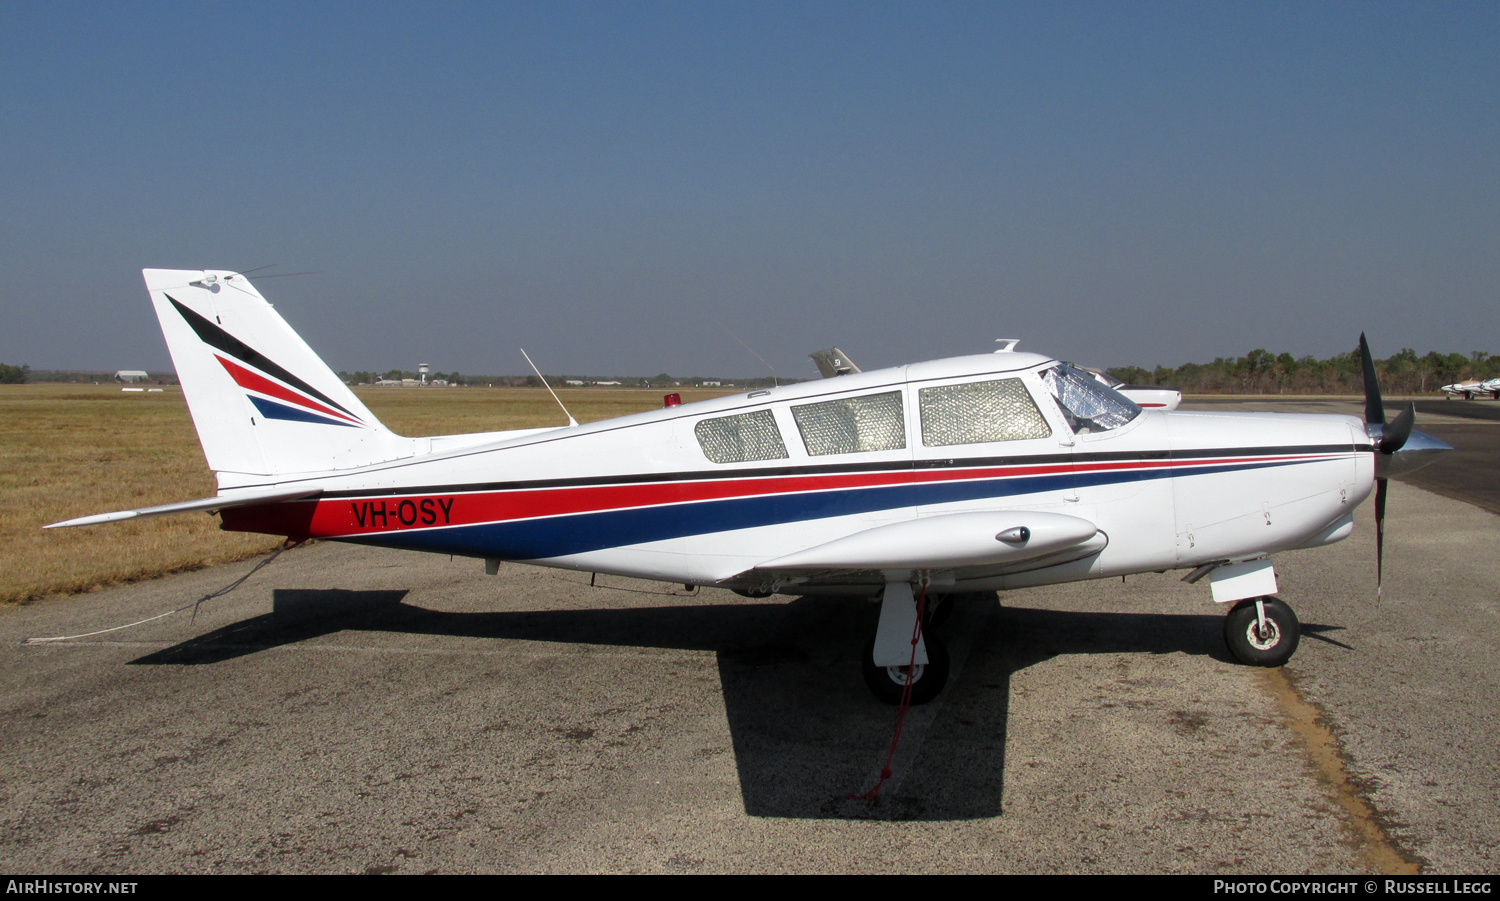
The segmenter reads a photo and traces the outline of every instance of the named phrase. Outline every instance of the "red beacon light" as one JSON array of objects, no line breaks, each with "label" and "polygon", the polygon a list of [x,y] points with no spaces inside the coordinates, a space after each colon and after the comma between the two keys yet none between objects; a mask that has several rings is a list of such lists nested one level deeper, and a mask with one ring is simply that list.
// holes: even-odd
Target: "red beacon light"
[{"label": "red beacon light", "polygon": [[668,408],[681,405],[682,402],[680,394],[676,393],[664,395],[664,407]]}]

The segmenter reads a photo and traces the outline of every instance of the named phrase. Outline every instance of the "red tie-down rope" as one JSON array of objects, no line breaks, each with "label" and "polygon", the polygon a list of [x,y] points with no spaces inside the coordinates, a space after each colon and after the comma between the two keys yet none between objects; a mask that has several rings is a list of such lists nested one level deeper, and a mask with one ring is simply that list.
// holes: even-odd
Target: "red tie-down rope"
[{"label": "red tie-down rope", "polygon": [[927,591],[927,578],[922,578],[920,582],[920,591],[917,603],[916,616],[911,642],[911,656],[906,673],[906,678],[897,712],[896,722],[888,755],[877,782],[868,792],[859,795],[851,794],[847,796],[850,800],[866,800],[873,804],[878,801],[879,792],[884,783],[892,776],[891,764],[904,728],[904,720],[909,709],[914,683],[915,657],[918,644],[921,638],[925,611],[925,602]]}]

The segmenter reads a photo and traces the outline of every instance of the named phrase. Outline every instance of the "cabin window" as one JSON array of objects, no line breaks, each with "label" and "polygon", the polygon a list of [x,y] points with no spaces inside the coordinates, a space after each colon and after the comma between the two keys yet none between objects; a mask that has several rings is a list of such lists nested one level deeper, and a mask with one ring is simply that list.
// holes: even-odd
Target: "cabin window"
[{"label": "cabin window", "polygon": [[924,388],[918,394],[924,446],[933,447],[1042,438],[1050,436],[1052,431],[1022,380],[1013,378]]},{"label": "cabin window", "polygon": [[714,463],[734,463],[787,458],[788,454],[778,427],[770,410],[759,411],[700,421],[695,427],[695,435],[705,455]]},{"label": "cabin window", "polygon": [[882,394],[853,397],[791,407],[809,456],[904,449],[906,445],[902,396],[900,390]]},{"label": "cabin window", "polygon": [[1067,364],[1061,364],[1042,373],[1042,379],[1072,429],[1078,434],[1105,431],[1124,425],[1137,417],[1142,411],[1140,407],[1118,392],[1102,384],[1091,376]]}]

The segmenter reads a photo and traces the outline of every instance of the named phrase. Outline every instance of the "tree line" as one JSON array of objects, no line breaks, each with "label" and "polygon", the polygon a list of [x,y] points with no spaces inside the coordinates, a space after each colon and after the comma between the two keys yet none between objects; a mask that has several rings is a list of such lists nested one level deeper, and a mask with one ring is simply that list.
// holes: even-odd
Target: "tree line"
[{"label": "tree line", "polygon": [[[1120,367],[1107,370],[1111,376],[1129,384],[1174,386],[1189,394],[1363,394],[1363,378],[1358,348],[1322,361],[1309,355],[1296,359],[1289,353],[1274,355],[1266,349],[1256,349],[1239,358],[1216,358],[1210,363],[1190,363],[1177,367]],[[1470,379],[1486,379],[1500,375],[1500,356],[1478,351],[1467,354],[1430,352],[1420,358],[1412,348],[1404,348],[1388,358],[1374,360],[1383,394],[1421,394],[1435,392],[1443,385]]]},{"label": "tree line", "polygon": [[[715,381],[752,390],[777,384],[790,384],[803,380],[770,377],[732,378],[713,376],[672,377],[665,372],[651,377],[631,376],[567,375],[547,376],[548,383],[554,386],[564,385],[569,379],[576,379],[591,384],[601,380],[615,381],[625,387],[671,387],[677,384],[683,387],[697,386],[706,381]],[[453,385],[486,385],[510,387],[542,387],[542,382],[534,375],[465,375],[456,371],[451,373],[429,372],[428,381],[442,379]],[[345,383],[355,385],[370,385],[382,379],[397,380],[418,378],[417,373],[396,369],[382,373],[371,371],[341,371],[337,373]]]}]

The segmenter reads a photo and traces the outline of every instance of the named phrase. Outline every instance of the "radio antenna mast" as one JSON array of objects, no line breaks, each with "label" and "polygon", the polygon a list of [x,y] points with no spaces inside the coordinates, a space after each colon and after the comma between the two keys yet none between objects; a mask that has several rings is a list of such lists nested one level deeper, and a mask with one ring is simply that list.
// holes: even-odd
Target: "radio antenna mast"
[{"label": "radio antenna mast", "polygon": [[727,325],[721,322],[721,326],[725,332],[749,352],[770,369],[773,377],[773,386],[779,387],[779,379],[774,367],[737,335],[729,329]]},{"label": "radio antenna mast", "polygon": [[525,348],[521,348],[521,352],[534,372],[542,383],[547,389],[567,417],[570,427],[575,427],[580,425],[563,404],[524,349]]}]

